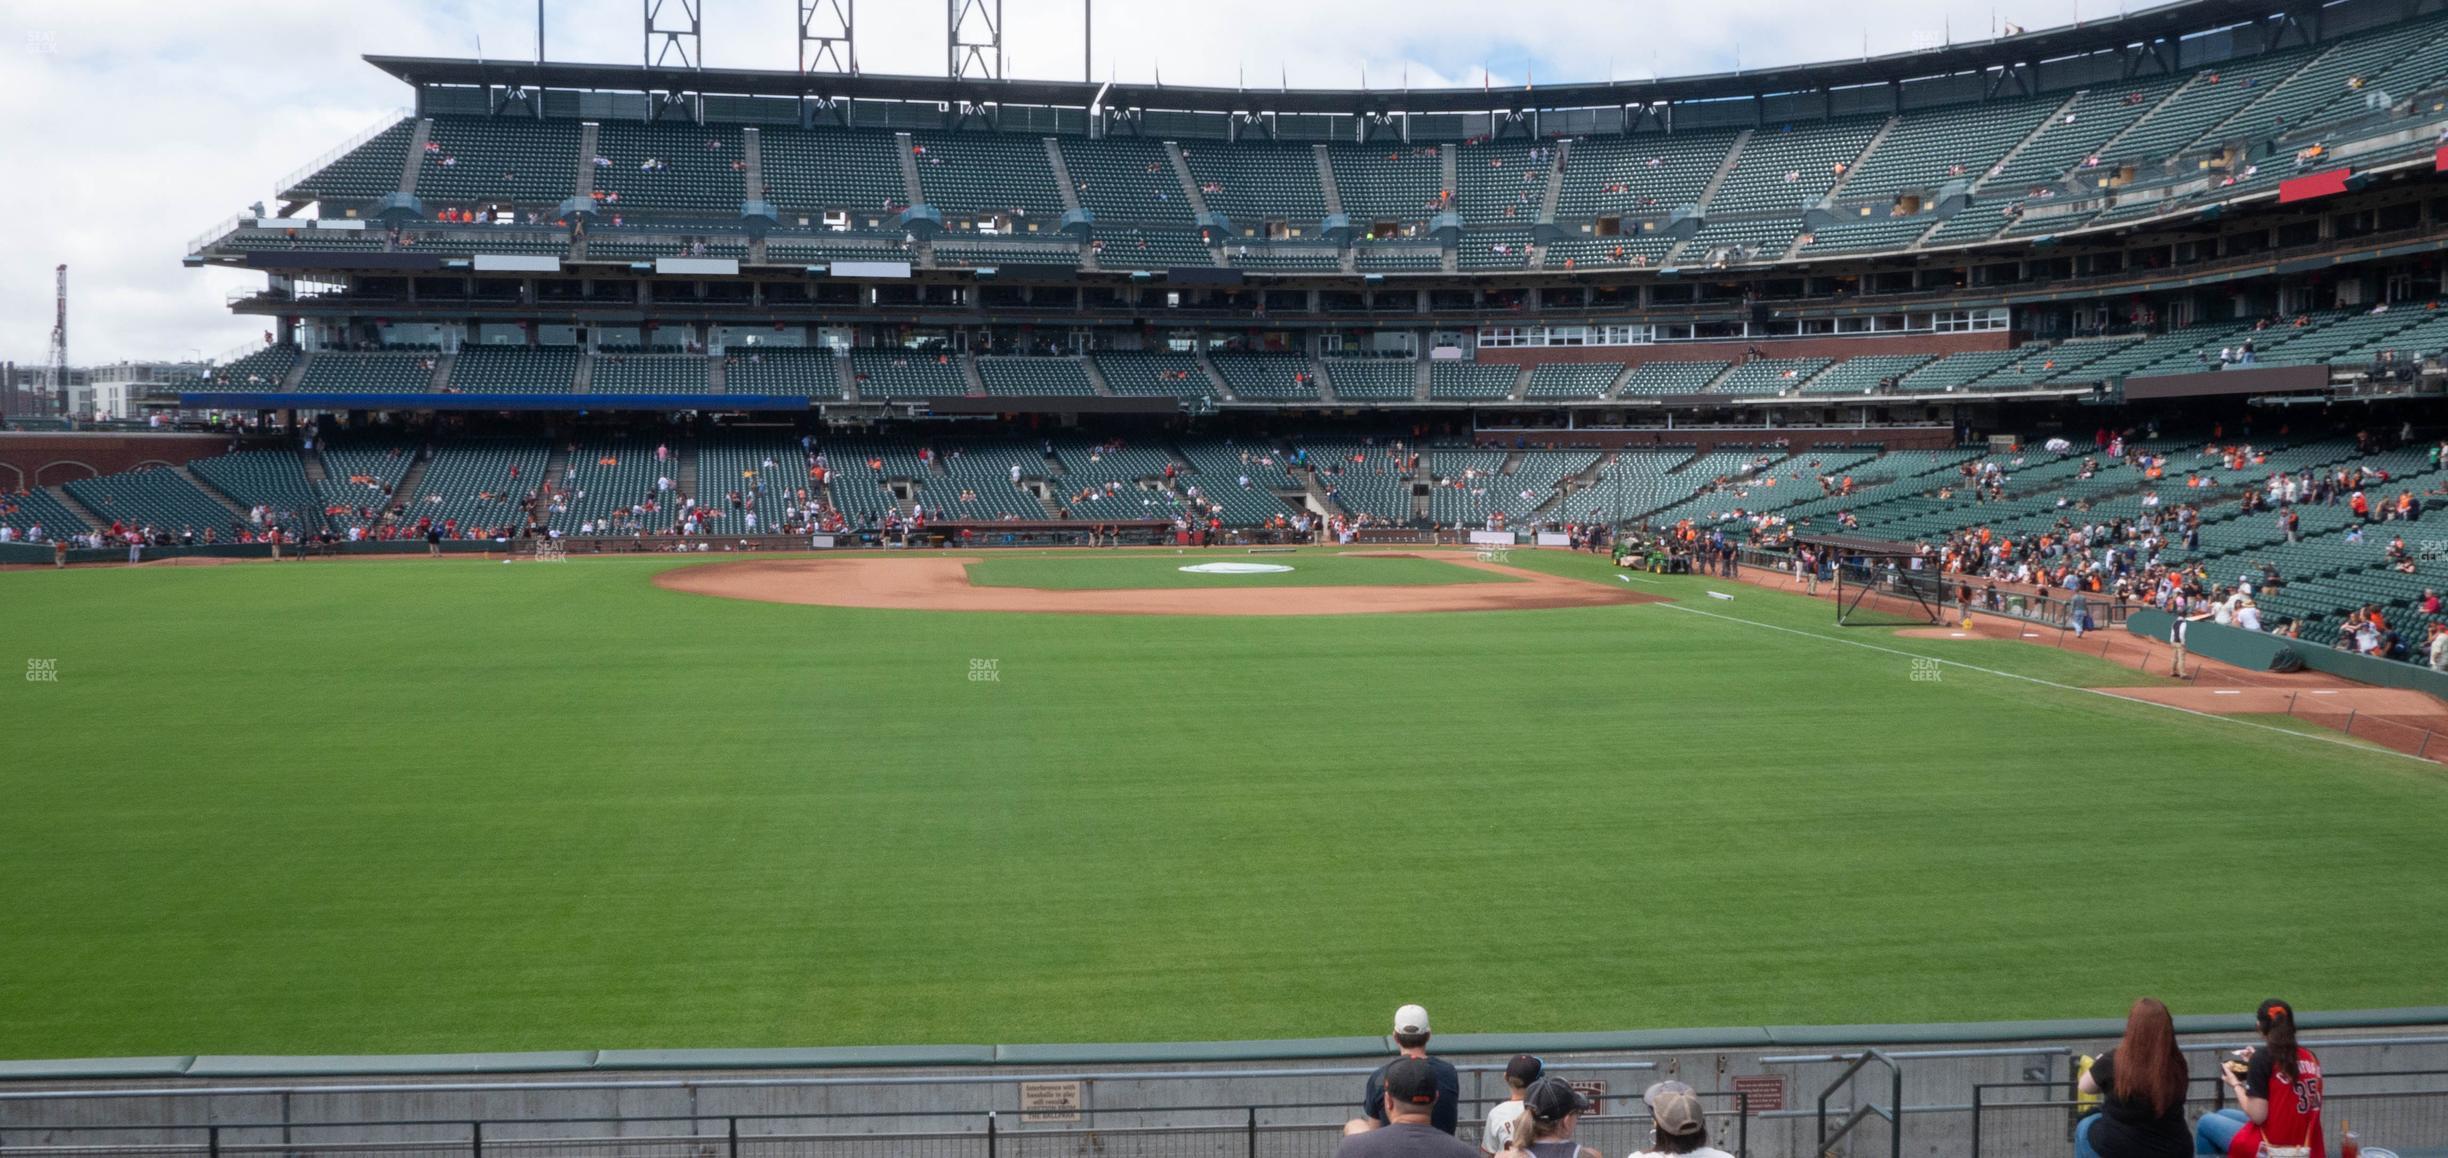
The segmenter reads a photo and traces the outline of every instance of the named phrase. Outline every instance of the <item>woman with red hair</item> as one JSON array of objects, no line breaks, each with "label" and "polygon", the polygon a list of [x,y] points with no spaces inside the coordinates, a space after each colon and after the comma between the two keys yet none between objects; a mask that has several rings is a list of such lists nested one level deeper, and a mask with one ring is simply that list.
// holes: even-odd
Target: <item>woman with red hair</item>
[{"label": "woman with red hair", "polygon": [[2188,1072],[2177,1045],[2172,1018],[2164,1003],[2146,996],[2132,1004],[2123,1037],[2114,1049],[2099,1057],[2079,1081],[2082,1094],[2101,1098],[2100,1111],[2083,1119],[2076,1128],[2075,1147],[2077,1158],[2190,1158],[2194,1143],[2185,1118]]}]

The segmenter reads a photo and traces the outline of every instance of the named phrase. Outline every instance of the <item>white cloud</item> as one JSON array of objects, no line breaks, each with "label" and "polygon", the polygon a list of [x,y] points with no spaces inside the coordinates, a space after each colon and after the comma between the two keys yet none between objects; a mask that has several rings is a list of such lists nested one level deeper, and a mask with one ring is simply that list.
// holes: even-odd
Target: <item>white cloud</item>
[{"label": "white cloud", "polygon": [[[209,4],[106,0],[36,7],[21,0],[0,30],[0,142],[16,196],[0,225],[0,357],[38,361],[49,335],[52,266],[72,266],[72,357],[83,362],[221,353],[259,338],[261,322],[229,316],[223,299],[261,276],[180,268],[186,241],[271,191],[276,182],[408,102],[407,90],[357,59],[367,53],[533,58],[533,4],[526,0],[233,0]],[[1496,7],[1479,0],[1108,0],[1096,6],[1096,76],[1191,85],[1351,86],[1398,87],[1478,84],[1483,66],[1499,85],[1711,72],[1861,55],[1906,50],[1950,32],[1956,41],[1987,36],[1994,19],[2038,27],[2113,14],[2119,0],[1933,0],[1835,10],[1817,0],[1518,0]],[[945,65],[942,6],[931,0],[870,0],[859,8],[860,65],[868,72],[941,73]],[[718,67],[793,68],[793,0],[705,0],[706,64]],[[1006,47],[1013,76],[1081,76],[1080,0],[1006,0]],[[638,0],[546,0],[549,48],[555,59],[631,61],[641,58]]]}]

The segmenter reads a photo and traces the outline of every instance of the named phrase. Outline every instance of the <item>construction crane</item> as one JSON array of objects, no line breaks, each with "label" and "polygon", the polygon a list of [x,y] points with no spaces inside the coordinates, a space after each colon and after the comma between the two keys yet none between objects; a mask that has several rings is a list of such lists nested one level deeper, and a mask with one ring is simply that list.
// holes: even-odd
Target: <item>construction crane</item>
[{"label": "construction crane", "polygon": [[67,265],[61,264],[56,267],[55,322],[51,335],[45,374],[45,390],[61,415],[69,414],[70,407],[67,344],[68,297]]}]

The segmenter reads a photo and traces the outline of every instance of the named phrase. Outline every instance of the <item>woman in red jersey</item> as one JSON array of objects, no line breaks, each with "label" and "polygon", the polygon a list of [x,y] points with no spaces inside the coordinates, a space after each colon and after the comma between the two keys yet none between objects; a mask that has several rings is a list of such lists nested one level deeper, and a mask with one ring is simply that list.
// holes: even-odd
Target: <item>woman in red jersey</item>
[{"label": "woman in red jersey", "polygon": [[2227,1063],[2220,1071],[2237,1104],[2202,1117],[2196,1135],[2203,1153],[2223,1154],[2233,1158],[2326,1158],[2321,1125],[2323,1086],[2319,1062],[2312,1052],[2298,1045],[2293,1010],[2284,1001],[2263,1001],[2255,1018],[2266,1045],[2246,1051],[2245,1061]]}]

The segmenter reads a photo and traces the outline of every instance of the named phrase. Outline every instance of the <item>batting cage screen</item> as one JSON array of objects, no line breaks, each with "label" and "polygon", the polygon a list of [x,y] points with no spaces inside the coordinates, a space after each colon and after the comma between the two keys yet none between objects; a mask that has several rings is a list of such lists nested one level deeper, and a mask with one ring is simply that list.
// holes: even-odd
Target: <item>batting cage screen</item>
[{"label": "batting cage screen", "polygon": [[1945,582],[1912,545],[1830,535],[1802,537],[1798,542],[1816,549],[1836,583],[1837,623],[1842,626],[1906,626],[1933,625],[1945,622],[1949,598]]}]

